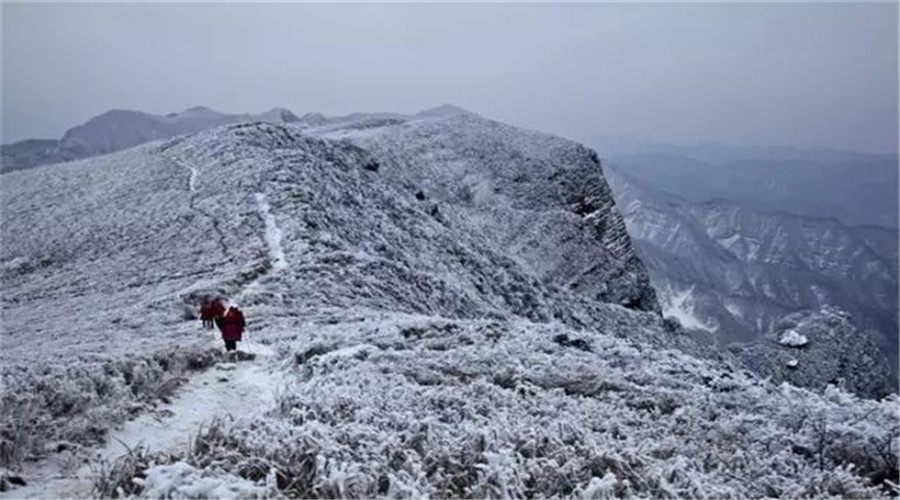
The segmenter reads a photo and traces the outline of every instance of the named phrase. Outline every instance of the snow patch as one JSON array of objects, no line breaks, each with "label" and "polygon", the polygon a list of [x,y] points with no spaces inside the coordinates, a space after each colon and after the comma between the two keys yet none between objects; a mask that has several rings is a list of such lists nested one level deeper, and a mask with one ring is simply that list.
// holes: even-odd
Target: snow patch
[{"label": "snow patch", "polygon": [[173,156],[172,159],[176,164],[184,168],[189,169],[190,173],[189,184],[189,188],[192,193],[198,192],[196,185],[196,179],[198,174],[198,170],[193,166],[187,163],[183,162],[180,158]]},{"label": "snow patch", "polygon": [[737,304],[726,301],[723,305],[730,315],[737,318],[744,319],[744,312],[742,308]]},{"label": "snow patch", "polygon": [[[171,404],[161,406],[157,411],[143,414],[110,433],[107,444],[91,454],[96,460],[112,463],[119,457],[142,445],[150,452],[185,453],[193,440],[213,419],[225,417],[255,417],[274,407],[277,392],[286,386],[286,373],[274,361],[274,351],[267,346],[258,343],[248,347],[245,342],[244,350],[256,355],[256,360],[220,364],[190,379],[178,392]],[[156,498],[258,498],[247,487],[253,482],[233,483],[234,476],[212,478],[198,470],[188,471],[177,463],[171,466],[157,466],[148,470],[148,483],[142,496]],[[91,467],[91,463],[72,468],[51,459],[28,476],[28,486],[0,494],[0,498],[81,498],[91,496],[92,480],[96,472]],[[209,494],[203,496],[190,496],[193,487]],[[152,481],[149,471],[158,471],[157,479]],[[221,485],[222,490],[208,490],[215,485]],[[162,490],[170,491],[168,496],[160,494]]]},{"label": "snow patch", "polygon": [[783,334],[779,341],[780,344],[791,347],[801,347],[807,344],[808,340],[806,336],[800,334],[795,330],[791,329]]},{"label": "snow patch", "polygon": [[693,286],[688,289],[681,292],[676,292],[667,294],[663,301],[663,315],[675,317],[685,328],[715,332],[718,327],[708,325],[700,318],[695,314]]},{"label": "snow patch", "polygon": [[258,358],[252,362],[222,363],[191,379],[180,391],[180,395],[172,404],[165,407],[167,417],[161,418],[154,414],[145,414],[128,423],[119,431],[112,433],[109,443],[102,453],[110,458],[124,453],[140,444],[146,445],[153,451],[176,452],[186,450],[190,439],[200,430],[201,426],[217,417],[228,416],[240,417],[274,405],[275,392],[284,382],[282,374],[271,367],[271,349],[261,344],[254,344],[251,349]]},{"label": "snow patch", "polygon": [[172,465],[155,466],[148,469],[146,478],[145,487],[140,496],[144,498],[186,499],[210,498],[234,499],[269,498],[272,493],[271,488],[257,485],[250,481],[230,474],[216,473],[211,471],[198,469],[180,460]]},{"label": "snow patch", "polygon": [[268,247],[269,255],[272,262],[274,271],[279,271],[287,267],[287,264],[281,243],[282,237],[282,231],[277,225],[274,217],[270,211],[270,207],[263,193],[256,193],[256,198],[260,212],[265,224],[265,237]]}]

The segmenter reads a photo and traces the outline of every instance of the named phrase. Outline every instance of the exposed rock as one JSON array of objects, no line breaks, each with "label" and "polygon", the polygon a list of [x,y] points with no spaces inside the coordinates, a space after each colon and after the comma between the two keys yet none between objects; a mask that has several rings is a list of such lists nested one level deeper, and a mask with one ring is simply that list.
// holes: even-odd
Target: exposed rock
[{"label": "exposed rock", "polygon": [[859,330],[851,323],[849,314],[833,308],[824,308],[819,311],[806,311],[790,314],[777,323],[776,329],[759,340],[748,345],[741,354],[742,361],[752,370],[777,382],[786,381],[796,385],[820,390],[829,384],[835,384],[864,397],[882,397],[890,392],[892,378],[887,359],[879,350],[871,333]]},{"label": "exposed rock", "polygon": [[786,331],[781,337],[778,342],[782,345],[786,346],[795,347],[801,347],[805,346],[809,342],[806,336],[797,333],[795,330],[791,329]]}]

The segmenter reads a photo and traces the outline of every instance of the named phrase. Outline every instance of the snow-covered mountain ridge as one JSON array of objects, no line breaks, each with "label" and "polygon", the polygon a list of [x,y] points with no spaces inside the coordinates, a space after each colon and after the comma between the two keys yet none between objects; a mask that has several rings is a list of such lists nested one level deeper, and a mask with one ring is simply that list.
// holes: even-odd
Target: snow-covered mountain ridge
[{"label": "snow-covered mountain ridge", "polygon": [[231,491],[234,496],[422,497],[553,496],[875,496],[897,460],[896,399],[864,400],[833,387],[820,394],[764,380],[709,352],[663,319],[644,267],[634,252],[595,155],[580,145],[445,108],[414,116],[388,115],[229,125],[92,159],[4,174],[2,272],[2,458],[29,480],[46,480],[20,459],[57,452],[81,459],[106,430],[129,413],[156,408],[161,422],[177,419],[185,403],[158,403],[153,394],[177,399],[179,379],[218,360],[204,353],[216,343],[194,320],[198,297],[216,291],[240,303],[249,320],[247,349],[274,353],[245,363],[263,363],[278,374],[274,406],[252,408],[206,427],[191,450],[153,448],[167,455],[120,462],[96,484],[122,487],[124,493],[167,498]]},{"label": "snow-covered mountain ridge", "polygon": [[250,121],[263,121],[275,123],[289,123],[300,119],[284,107],[257,114],[226,114],[204,107],[192,107],[182,112],[159,115],[129,110],[110,110],[68,130],[60,140],[27,140],[0,146],[2,157],[1,173],[45,164],[62,162],[101,155],[129,148],[155,140],[164,139],[187,133],[197,132],[225,124]]}]

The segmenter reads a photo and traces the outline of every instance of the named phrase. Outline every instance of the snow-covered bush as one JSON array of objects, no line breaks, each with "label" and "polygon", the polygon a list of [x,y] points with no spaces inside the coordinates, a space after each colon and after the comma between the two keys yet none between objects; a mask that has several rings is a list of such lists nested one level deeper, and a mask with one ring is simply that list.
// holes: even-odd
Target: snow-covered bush
[{"label": "snow-covered bush", "polygon": [[593,336],[590,351],[559,341],[561,334],[575,339],[582,335],[563,326],[515,322],[502,324],[500,337],[485,333],[497,329],[496,322],[400,319],[389,329],[390,320],[331,325],[316,332],[318,341],[302,344],[295,361],[303,375],[281,395],[276,409],[264,417],[217,422],[200,436],[186,461],[193,467],[244,478],[260,487],[274,485],[273,495],[334,498],[385,497],[489,498],[554,496],[607,498],[628,496],[745,498],[752,497],[880,497],[886,479],[896,480],[898,426],[895,396],[883,401],[864,400],[833,387],[821,395],[785,384],[775,385],[723,364],[699,360],[675,351],[654,349],[609,336]]},{"label": "snow-covered bush", "polygon": [[92,494],[99,498],[119,498],[130,497],[142,491],[146,484],[147,471],[150,467],[173,462],[175,458],[164,453],[151,454],[145,446],[139,445],[135,448],[129,449],[126,454],[116,459],[113,463],[109,464],[102,462],[94,466],[92,481]]},{"label": "snow-covered bush", "polygon": [[266,498],[271,498],[273,489],[229,474],[217,474],[195,468],[181,460],[170,465],[155,465],[147,469],[146,478],[141,481],[142,486],[141,497],[146,498],[169,499],[190,499],[211,498],[227,500]]}]

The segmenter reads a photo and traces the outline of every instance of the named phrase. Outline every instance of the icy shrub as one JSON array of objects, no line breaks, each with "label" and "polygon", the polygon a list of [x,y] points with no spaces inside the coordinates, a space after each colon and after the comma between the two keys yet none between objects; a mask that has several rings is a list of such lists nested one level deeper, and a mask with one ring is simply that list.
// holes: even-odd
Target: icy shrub
[{"label": "icy shrub", "polygon": [[[264,416],[216,423],[200,435],[186,461],[193,467],[273,488],[270,494],[304,498],[415,497],[449,498],[626,497],[682,498],[829,497],[880,497],[886,493],[879,485],[896,480],[898,423],[895,418],[896,398],[880,401],[865,400],[831,387],[823,396],[787,385],[775,385],[728,366],[601,335],[591,337],[591,351],[571,347],[555,340],[579,338],[585,334],[555,325],[466,321],[416,321],[380,331],[363,326],[355,337],[347,324],[334,326],[339,335],[325,335],[299,354],[308,373],[278,397],[276,408]],[[448,347],[442,351],[430,348],[437,339]],[[486,332],[505,331],[498,337]]]},{"label": "icy shrub", "polygon": [[330,352],[336,348],[335,344],[322,343],[322,342],[311,343],[306,349],[295,353],[294,358],[296,364],[301,365],[310,360],[316,357]]},{"label": "icy shrub", "polygon": [[123,498],[130,497],[141,492],[146,482],[147,469],[158,464],[169,464],[178,458],[162,453],[150,454],[145,447],[139,445],[110,464],[103,462],[93,471],[92,486],[92,495],[99,498]]}]

